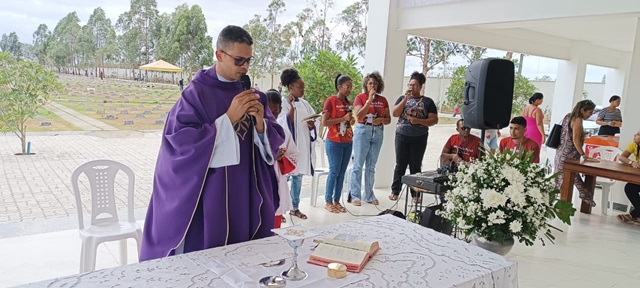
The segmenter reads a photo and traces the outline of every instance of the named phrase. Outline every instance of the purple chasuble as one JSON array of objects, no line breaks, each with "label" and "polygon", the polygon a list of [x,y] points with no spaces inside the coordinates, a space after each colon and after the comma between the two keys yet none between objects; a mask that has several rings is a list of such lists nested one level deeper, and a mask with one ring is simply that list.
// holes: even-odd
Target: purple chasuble
[{"label": "purple chasuble", "polygon": [[[226,82],[218,80],[214,67],[199,72],[170,111],[164,129],[162,142],[155,170],[153,191],[145,222],[140,260],[143,261],[173,255],[177,247],[184,241],[184,253],[271,236],[274,225],[275,203],[279,203],[278,190],[274,169],[264,161],[257,146],[253,144],[253,128],[247,119],[239,121],[234,127],[240,146],[240,164],[217,168],[209,168],[217,138],[216,119],[226,113],[234,96],[243,91],[240,81]],[[284,133],[268,107],[266,96],[261,92],[257,92],[264,107],[266,124],[265,130],[274,158],[284,139]]]}]

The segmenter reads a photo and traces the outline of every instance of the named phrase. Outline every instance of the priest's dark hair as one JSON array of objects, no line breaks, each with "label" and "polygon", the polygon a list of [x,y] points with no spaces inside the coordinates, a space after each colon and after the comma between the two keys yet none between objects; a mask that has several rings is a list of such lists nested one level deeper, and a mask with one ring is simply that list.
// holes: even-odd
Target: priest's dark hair
[{"label": "priest's dark hair", "polygon": [[335,86],[336,92],[339,90],[338,87],[348,81],[352,81],[352,79],[347,75],[338,74],[335,80]]},{"label": "priest's dark hair", "polygon": [[216,44],[216,49],[221,50],[228,49],[231,44],[235,43],[239,43],[246,44],[250,46],[253,44],[253,40],[250,34],[246,30],[241,27],[232,25],[228,25],[219,33]]},{"label": "priest's dark hair", "polygon": [[297,70],[293,68],[288,68],[290,69],[285,69],[282,73],[280,77],[281,82],[285,87],[289,88],[290,85],[294,83],[299,79],[301,79]]},{"label": "priest's dark hair", "polygon": [[525,118],[521,116],[516,116],[509,122],[512,124],[521,125],[519,126],[525,127],[527,126],[527,122]]},{"label": "priest's dark hair", "polygon": [[270,89],[266,91],[265,94],[267,97],[269,103],[277,104],[281,104],[282,102],[282,98],[280,94],[277,90],[273,89]]},{"label": "priest's dark hair", "polygon": [[421,84],[419,85],[424,85],[426,81],[426,78],[424,74],[416,71],[415,71],[411,74],[410,79],[410,80],[415,79]]}]

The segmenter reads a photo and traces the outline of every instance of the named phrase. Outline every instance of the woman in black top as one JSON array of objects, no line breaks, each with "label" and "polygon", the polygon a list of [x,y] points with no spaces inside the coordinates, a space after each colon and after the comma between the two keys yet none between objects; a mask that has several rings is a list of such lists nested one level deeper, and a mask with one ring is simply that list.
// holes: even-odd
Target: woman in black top
[{"label": "woman in black top", "polygon": [[[408,164],[411,174],[413,174],[421,172],[421,166],[427,143],[429,127],[438,123],[438,114],[436,105],[432,99],[421,94],[421,91],[426,81],[425,75],[414,71],[411,76],[406,93],[398,98],[393,108],[392,115],[399,118],[397,123],[395,141],[396,159],[392,187],[392,194],[388,196],[390,200],[397,200],[402,186],[401,181],[401,177],[405,175],[406,169]],[[411,194],[415,203],[420,200],[415,191],[411,190]]]}]

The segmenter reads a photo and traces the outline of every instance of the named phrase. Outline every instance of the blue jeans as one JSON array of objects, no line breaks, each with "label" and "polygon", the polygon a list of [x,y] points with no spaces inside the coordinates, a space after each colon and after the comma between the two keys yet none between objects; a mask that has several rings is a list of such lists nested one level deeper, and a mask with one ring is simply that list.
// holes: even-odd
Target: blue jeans
[{"label": "blue jeans", "polygon": [[325,196],[326,203],[339,202],[340,200],[346,170],[348,166],[352,150],[352,142],[346,143],[334,142],[328,139],[326,141],[326,152],[329,163],[329,173],[327,178]]},{"label": "blue jeans", "polygon": [[291,186],[290,193],[292,201],[292,206],[294,211],[297,210],[300,202],[300,197],[302,180],[303,174],[301,174],[294,176],[290,176]]},{"label": "blue jeans", "polygon": [[[353,152],[354,158],[353,169],[351,173],[350,184],[350,194],[353,200],[362,200],[366,202],[371,202],[376,199],[373,190],[375,172],[375,168],[383,140],[383,130],[382,125],[375,126],[359,124],[355,126],[353,142],[355,148]],[[365,176],[365,188],[361,198],[361,189],[363,166],[366,165]]]}]

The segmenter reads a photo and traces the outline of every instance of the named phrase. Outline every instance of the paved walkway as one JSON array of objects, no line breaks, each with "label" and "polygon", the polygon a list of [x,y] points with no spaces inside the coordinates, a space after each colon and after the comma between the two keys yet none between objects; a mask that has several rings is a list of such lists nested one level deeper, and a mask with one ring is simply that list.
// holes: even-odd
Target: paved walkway
[{"label": "paved walkway", "polygon": [[[32,144],[32,151],[37,155],[27,156],[15,156],[20,148],[19,138],[9,134],[0,135],[0,238],[17,236],[42,232],[77,228],[77,211],[69,177],[77,167],[89,161],[99,159],[110,159],[121,162],[130,167],[136,175],[135,206],[138,220],[143,218],[150,199],[154,171],[161,138],[161,131],[142,132],[130,131],[87,131],[81,132],[31,133],[28,136]],[[423,164],[424,170],[432,170],[436,168],[436,161],[445,142],[454,131],[454,125],[439,125],[432,128]],[[302,197],[309,197],[312,177],[303,177]],[[126,207],[126,193],[124,189],[117,195],[119,207]],[[326,177],[322,177],[319,187],[323,190]],[[89,203],[88,195],[84,195],[85,202]],[[88,212],[86,204],[82,207]],[[320,154],[318,146],[316,154]]]},{"label": "paved walkway", "polygon": [[45,108],[57,115],[66,121],[86,131],[98,131],[102,130],[113,131],[119,130],[117,128],[109,125],[103,122],[90,117],[55,102],[51,102],[50,104],[45,106]]}]

